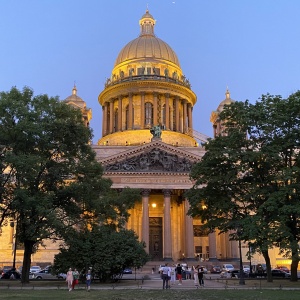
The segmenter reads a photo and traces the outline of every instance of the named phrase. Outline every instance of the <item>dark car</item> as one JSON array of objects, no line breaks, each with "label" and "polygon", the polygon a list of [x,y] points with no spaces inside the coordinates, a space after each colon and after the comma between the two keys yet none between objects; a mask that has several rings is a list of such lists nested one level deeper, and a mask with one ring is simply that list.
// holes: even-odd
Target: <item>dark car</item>
[{"label": "dark car", "polygon": [[[235,269],[231,271],[230,270],[231,277],[234,278],[240,278],[240,271],[239,269]],[[248,278],[249,276],[249,274],[243,271],[243,278]]]},{"label": "dark car", "polygon": [[284,271],[280,269],[272,269],[271,271],[272,277],[286,278],[287,276],[287,272]]},{"label": "dark car", "polygon": [[15,270],[17,269],[11,269],[7,271],[2,273],[1,279],[20,279],[21,277],[20,273]]},{"label": "dark car", "polygon": [[210,272],[216,274],[220,274],[222,270],[221,267],[222,266],[211,266]]},{"label": "dark car", "polygon": [[123,274],[132,274],[132,270],[130,268],[126,268],[123,270]]}]

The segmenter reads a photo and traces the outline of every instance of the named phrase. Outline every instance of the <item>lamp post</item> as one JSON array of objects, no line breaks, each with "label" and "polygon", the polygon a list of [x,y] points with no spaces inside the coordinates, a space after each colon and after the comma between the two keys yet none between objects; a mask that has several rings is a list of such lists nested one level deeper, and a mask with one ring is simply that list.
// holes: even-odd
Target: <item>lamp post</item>
[{"label": "lamp post", "polygon": [[13,251],[13,264],[12,268],[15,269],[16,259],[17,242],[17,221],[13,220],[10,220],[10,225],[13,229],[15,226],[13,237],[14,235]]}]

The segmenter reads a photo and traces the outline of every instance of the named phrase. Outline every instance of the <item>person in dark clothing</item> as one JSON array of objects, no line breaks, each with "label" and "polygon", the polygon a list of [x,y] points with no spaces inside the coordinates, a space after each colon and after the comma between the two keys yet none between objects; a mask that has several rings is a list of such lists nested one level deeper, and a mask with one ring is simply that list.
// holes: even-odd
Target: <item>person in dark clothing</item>
[{"label": "person in dark clothing", "polygon": [[199,284],[200,286],[204,286],[204,271],[203,267],[199,267],[201,268],[198,268],[198,276]]},{"label": "person in dark clothing", "polygon": [[178,285],[182,285],[182,268],[180,264],[178,264],[176,268],[177,277],[179,281]]}]

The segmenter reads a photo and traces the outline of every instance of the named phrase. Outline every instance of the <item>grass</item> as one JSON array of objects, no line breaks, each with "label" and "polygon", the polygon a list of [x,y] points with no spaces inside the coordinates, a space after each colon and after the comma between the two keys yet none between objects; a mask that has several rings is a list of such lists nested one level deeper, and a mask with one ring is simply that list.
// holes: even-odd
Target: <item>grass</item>
[{"label": "grass", "polygon": [[105,284],[93,283],[91,292],[86,292],[84,284],[80,284],[76,290],[69,292],[64,281],[32,281],[28,284],[22,285],[20,281],[0,280],[0,299],[27,300],[25,299],[60,300],[76,299],[127,300],[155,300],[159,299],[174,300],[217,300],[215,299],[230,300],[236,299],[243,300],[300,300],[300,282],[293,282],[284,279],[280,280],[273,280],[272,284],[264,280],[247,280],[244,286],[239,285],[239,280],[225,279],[220,279],[212,280],[206,279],[206,287],[203,289],[196,289],[193,285],[193,281],[184,281],[182,286],[175,285],[169,290],[162,290],[162,280],[146,280],[143,282],[140,280],[123,280],[117,284],[109,283]]}]

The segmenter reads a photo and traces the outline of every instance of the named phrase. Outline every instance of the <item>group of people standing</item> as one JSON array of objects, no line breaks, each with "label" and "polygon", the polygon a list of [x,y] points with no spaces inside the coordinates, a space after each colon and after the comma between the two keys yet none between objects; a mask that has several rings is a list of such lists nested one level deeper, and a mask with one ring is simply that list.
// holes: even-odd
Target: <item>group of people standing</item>
[{"label": "group of people standing", "polygon": [[[79,282],[79,277],[80,275],[76,268],[73,271],[72,268],[69,268],[68,273],[67,271],[66,281],[68,286],[69,292],[75,289],[75,287]],[[86,287],[87,291],[90,291],[90,287],[92,278],[91,272],[89,269],[88,271],[85,277],[86,277]]]},{"label": "group of people standing", "polygon": [[[163,282],[163,289],[170,289],[172,284],[173,286],[175,283],[177,279],[178,281],[178,285],[182,285],[182,276],[184,271],[180,263],[171,267],[168,266],[167,262],[164,267],[162,267],[161,271],[161,275]],[[192,272],[194,279],[195,286],[198,288],[200,285],[200,287],[204,286],[204,269],[198,265],[197,266],[192,268]]]}]

